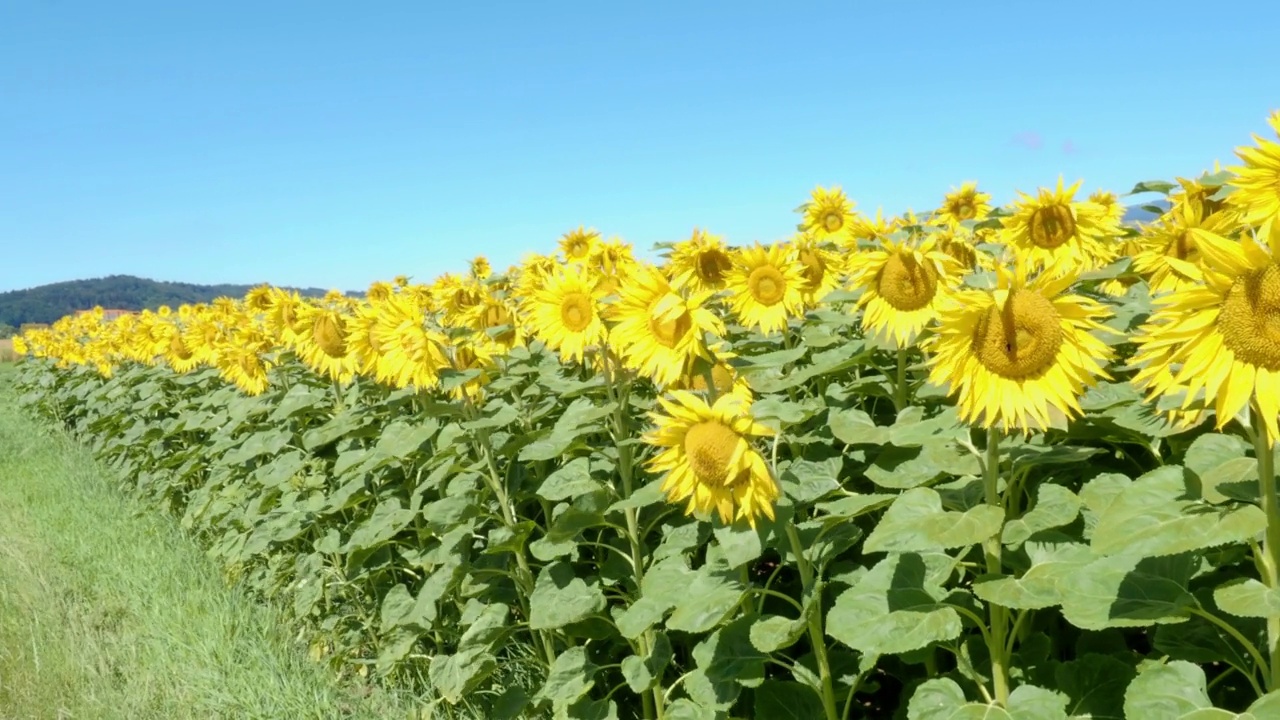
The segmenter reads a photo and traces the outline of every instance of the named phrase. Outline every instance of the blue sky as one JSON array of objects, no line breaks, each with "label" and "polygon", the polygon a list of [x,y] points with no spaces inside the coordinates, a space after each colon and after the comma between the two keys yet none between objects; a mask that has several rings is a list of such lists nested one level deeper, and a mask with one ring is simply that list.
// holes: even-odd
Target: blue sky
[{"label": "blue sky", "polygon": [[583,223],[647,248],[703,227],[737,244],[784,238],[795,228],[795,209],[816,185],[842,185],[862,210],[927,209],[961,181],[974,179],[1000,203],[1064,176],[1123,192],[1142,179],[1195,175],[1266,129],[1267,113],[1280,105],[1274,37],[1280,6],[1273,2],[1199,3],[711,2],[242,2],[194,3],[81,0],[0,0],[0,291],[114,273],[190,282],[254,282],[353,289],[403,273],[422,279],[463,268],[479,252],[503,268],[529,251],[551,251],[560,234]]}]

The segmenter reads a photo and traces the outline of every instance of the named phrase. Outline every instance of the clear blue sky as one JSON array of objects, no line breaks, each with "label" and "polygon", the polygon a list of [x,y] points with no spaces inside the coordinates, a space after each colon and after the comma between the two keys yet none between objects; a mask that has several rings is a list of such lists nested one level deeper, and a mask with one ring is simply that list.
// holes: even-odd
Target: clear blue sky
[{"label": "clear blue sky", "polygon": [[1126,192],[1136,180],[1195,175],[1266,129],[1267,113],[1280,105],[1280,58],[1275,54],[1280,2],[990,2],[446,2],[138,2],[130,0],[0,0],[0,290],[120,273],[191,282],[257,282],[356,289],[403,272],[426,280],[482,252],[502,268],[531,250],[550,251],[560,234],[583,223],[647,248],[657,241],[682,239],[698,225],[740,244],[786,237],[798,219],[792,212],[816,185],[842,185],[865,211],[931,208],[950,187],[974,178],[1000,202],[1058,178]]}]

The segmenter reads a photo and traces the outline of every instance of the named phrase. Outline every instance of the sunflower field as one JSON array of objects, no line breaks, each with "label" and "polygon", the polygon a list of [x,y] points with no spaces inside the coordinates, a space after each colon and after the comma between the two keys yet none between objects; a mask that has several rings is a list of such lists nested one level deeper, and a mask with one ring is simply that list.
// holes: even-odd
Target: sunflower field
[{"label": "sunflower field", "polygon": [[582,227],[563,236],[558,249],[497,274],[481,256],[464,276],[374,283],[361,299],[335,293],[315,301],[267,286],[239,298],[106,320],[91,312],[21,336],[23,403],[74,432],[156,509],[174,513],[238,583],[291,610],[299,639],[337,672],[421,692],[425,717],[721,719],[1280,718],[1280,525],[1275,466],[1280,414],[1280,143],[1257,136],[1235,166],[1175,182],[1142,182],[1128,194],[1163,198],[1153,222],[1126,226],[1119,195],[1056,183],[1001,208],[967,182],[929,213],[864,216],[840,189],[815,189],[790,240],[735,248],[702,229],[642,260],[628,244]]}]

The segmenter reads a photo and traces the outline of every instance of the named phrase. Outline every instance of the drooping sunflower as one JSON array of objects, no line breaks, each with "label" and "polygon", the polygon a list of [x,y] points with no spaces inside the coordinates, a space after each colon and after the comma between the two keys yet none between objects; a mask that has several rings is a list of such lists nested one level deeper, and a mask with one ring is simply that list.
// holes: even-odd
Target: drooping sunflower
[{"label": "drooping sunflower", "polygon": [[669,386],[680,378],[696,358],[711,359],[707,338],[708,332],[715,337],[724,336],[725,328],[719,318],[705,306],[710,292],[696,293],[682,292],[672,287],[662,272],[648,264],[638,267],[620,290],[619,301],[607,309],[606,317],[615,324],[609,334],[609,343],[626,366],[649,378],[661,388]]},{"label": "drooping sunflower", "polygon": [[931,383],[947,388],[956,399],[960,419],[975,425],[1027,431],[1063,425],[1066,419],[1081,412],[1078,397],[1099,378],[1109,378],[1103,367],[1113,354],[1113,348],[1092,333],[1108,331],[1101,323],[1110,313],[1102,304],[1080,295],[1062,294],[1075,282],[1075,275],[1053,276],[1043,273],[1028,282],[1025,262],[1017,262],[1013,271],[998,267],[997,290],[965,290],[951,296],[942,310],[936,332],[928,342]]},{"label": "drooping sunflower", "polygon": [[986,270],[994,267],[994,259],[991,254],[978,247],[979,240],[978,236],[962,227],[943,226],[936,229],[930,235],[937,249],[949,256],[955,261],[957,267],[963,271]]},{"label": "drooping sunflower", "polygon": [[1035,270],[1046,269],[1052,274],[1073,275],[1103,267],[1114,259],[1116,251],[1111,240],[1119,230],[1107,222],[1103,209],[1094,203],[1073,200],[1081,181],[1065,189],[1060,177],[1056,190],[1041,188],[1035,197],[1020,192],[1012,215],[1004,220],[1003,241],[1017,250]]},{"label": "drooping sunflower", "polygon": [[165,323],[158,326],[162,329],[164,341],[160,348],[162,357],[169,366],[175,373],[182,374],[190,372],[199,365],[199,359],[188,344],[182,328],[173,323]]},{"label": "drooping sunflower", "polygon": [[840,286],[845,269],[845,257],[832,246],[822,242],[807,234],[798,234],[790,243],[790,248],[802,267],[803,284],[802,291],[804,303],[808,306],[813,306]]},{"label": "drooping sunflower", "polygon": [[579,228],[564,234],[559,242],[560,249],[566,261],[572,263],[589,261],[596,244],[600,241],[600,233],[594,229],[588,230],[581,226]]},{"label": "drooping sunflower", "polygon": [[352,317],[338,305],[304,305],[299,314],[299,323],[302,329],[293,343],[294,349],[300,360],[316,373],[341,384],[352,382],[360,367],[361,357],[349,347],[348,338]]},{"label": "drooping sunflower", "polygon": [[732,250],[727,247],[720,236],[710,234],[703,230],[695,228],[690,239],[677,243],[672,249],[668,269],[668,273],[674,285],[688,288],[693,292],[715,292],[724,289],[727,276],[732,267]]},{"label": "drooping sunflower", "polygon": [[991,210],[990,201],[990,194],[978,191],[977,182],[965,181],[959,189],[954,189],[945,195],[943,203],[933,215],[932,221],[937,224],[954,228],[959,227],[962,222],[970,220],[980,221],[988,216]]},{"label": "drooping sunflower", "polygon": [[497,352],[507,352],[517,346],[522,346],[525,341],[523,325],[518,318],[517,306],[505,297],[493,294],[487,294],[468,313],[463,319],[465,325],[475,332],[474,343]]},{"label": "drooping sunflower", "polygon": [[749,407],[754,401],[754,394],[746,379],[731,366],[729,361],[737,356],[725,342],[716,342],[710,348],[715,357],[714,363],[695,362],[677,382],[672,385],[672,389],[687,390],[700,393],[707,397],[711,397],[708,393],[708,375],[711,381],[710,387],[714,388],[714,397],[731,394],[736,396]]},{"label": "drooping sunflower", "polygon": [[469,264],[470,276],[481,281],[488,279],[492,273],[492,268],[488,259],[484,256],[480,255],[471,260]]},{"label": "drooping sunflower", "polygon": [[438,386],[440,370],[450,365],[443,349],[448,340],[439,330],[430,326],[424,310],[421,305],[402,295],[376,309],[379,316],[370,333],[371,340],[378,350],[377,372],[383,382],[400,389],[411,387],[420,390],[429,390]]},{"label": "drooping sunflower", "polygon": [[643,436],[643,441],[661,450],[647,464],[654,473],[666,473],[661,486],[671,503],[685,503],[687,514],[716,512],[725,525],[744,519],[753,529],[759,517],[775,518],[774,505],[780,495],[780,489],[759,451],[751,445],[753,439],[773,435],[773,430],[754,421],[746,405],[734,395],[723,395],[712,406],[688,391],[673,391],[669,398],[658,398],[664,412],[651,413],[657,428]]},{"label": "drooping sunflower", "polygon": [[1120,203],[1115,193],[1105,190],[1097,190],[1088,197],[1088,201],[1098,206],[1103,212],[1102,220],[1106,223],[1117,226],[1122,222],[1126,207]]},{"label": "drooping sunflower", "polygon": [[861,322],[864,331],[890,340],[899,348],[909,347],[928,324],[937,318],[940,306],[951,285],[958,279],[959,269],[953,258],[937,249],[934,239],[928,238],[918,243],[910,239],[883,239],[879,250],[861,252],[850,259],[850,285],[864,290],[857,304],[864,309]]},{"label": "drooping sunflower", "polygon": [[526,299],[525,313],[529,320],[533,334],[551,349],[558,352],[563,362],[582,362],[588,347],[602,343],[606,337],[606,328],[601,317],[601,301],[604,295],[590,269],[582,265],[557,266],[543,281],[542,286]]},{"label": "drooping sunflower", "polygon": [[[1247,235],[1237,242],[1197,227],[1189,232],[1201,254],[1202,284],[1185,287],[1155,300],[1157,308],[1136,335],[1134,365],[1147,366],[1159,360],[1176,369],[1171,386],[1184,388],[1182,409],[1190,409],[1200,399],[1215,410],[1217,428],[1221,428],[1253,401],[1273,442],[1280,437],[1276,419],[1280,412],[1280,226],[1273,224],[1269,236]],[[1171,395],[1173,391],[1150,383],[1152,396]]]},{"label": "drooping sunflower", "polygon": [[[1240,222],[1251,225],[1260,225],[1273,222],[1280,217],[1280,143],[1253,134],[1257,147],[1240,147],[1234,152],[1245,164],[1229,168],[1235,175],[1227,183],[1235,190],[1226,199],[1238,212]],[[1268,122],[1274,132],[1280,138],[1280,109],[1270,115]]]},{"label": "drooping sunflower", "polygon": [[856,241],[861,240],[872,242],[880,242],[901,228],[901,219],[893,216],[885,218],[883,212],[883,208],[877,208],[876,214],[874,218],[867,216],[857,215],[852,222],[850,232],[855,243],[846,245],[846,249],[851,251],[856,250]]},{"label": "drooping sunflower", "polygon": [[1143,232],[1137,240],[1132,257],[1134,270],[1146,277],[1152,293],[1157,295],[1201,284],[1203,280],[1199,269],[1200,253],[1190,234],[1193,229],[1202,229],[1216,234],[1227,235],[1234,229],[1232,220],[1227,213],[1221,212],[1206,215],[1201,201],[1189,198],[1177,203],[1156,222],[1143,228]]},{"label": "drooping sunflower", "polygon": [[734,259],[734,264],[725,281],[730,293],[730,305],[742,326],[756,328],[765,336],[785,329],[790,318],[800,315],[804,308],[804,269],[793,252],[783,245],[777,243],[766,248],[758,243],[753,246],[739,249]]},{"label": "drooping sunflower", "polygon": [[623,280],[637,265],[630,245],[617,238],[595,243],[588,261],[600,290],[606,295],[616,292]]},{"label": "drooping sunflower", "polygon": [[837,187],[828,190],[819,186],[814,189],[808,202],[801,206],[804,215],[799,230],[810,234],[818,240],[836,239],[848,232],[853,219],[854,203],[848,199],[842,189]]},{"label": "drooping sunflower", "polygon": [[390,283],[383,281],[374,281],[369,286],[366,292],[365,299],[369,304],[375,304],[388,301],[395,292],[395,287]]},{"label": "drooping sunflower", "polygon": [[217,367],[222,378],[233,384],[244,393],[251,396],[261,395],[269,386],[268,372],[272,364],[262,356],[270,348],[265,334],[258,330],[250,328],[240,333],[225,347],[218,354]]}]

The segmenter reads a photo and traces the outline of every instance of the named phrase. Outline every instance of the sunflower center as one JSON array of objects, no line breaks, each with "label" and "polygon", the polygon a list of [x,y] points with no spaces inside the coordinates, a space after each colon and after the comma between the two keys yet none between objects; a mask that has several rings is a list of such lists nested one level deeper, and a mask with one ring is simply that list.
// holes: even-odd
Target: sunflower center
[{"label": "sunflower center", "polygon": [[668,348],[674,348],[690,331],[693,325],[690,313],[687,310],[672,318],[669,313],[664,319],[651,314],[649,320],[649,329],[658,343]]},{"label": "sunflower center", "polygon": [[571,332],[578,333],[583,332],[589,325],[593,318],[591,300],[586,294],[579,292],[572,292],[565,295],[561,303],[561,319],[566,328]]},{"label": "sunflower center", "polygon": [[973,203],[966,201],[958,201],[953,214],[961,220],[968,220],[973,219],[976,215],[976,209]]},{"label": "sunflower center", "polygon": [[182,339],[180,335],[174,334],[169,342],[170,352],[179,359],[184,361],[190,359],[192,354]]},{"label": "sunflower center", "polygon": [[992,307],[979,321],[974,332],[972,348],[981,364],[995,374],[1008,379],[1018,380],[1038,375],[1052,365],[1064,340],[1059,314],[1051,302],[1040,294],[1025,290],[1013,290],[1003,306]]},{"label": "sunflower center", "polygon": [[720,249],[711,249],[700,252],[697,258],[697,271],[700,279],[707,283],[718,284],[723,282],[723,277],[730,267],[731,263],[729,256]]},{"label": "sunflower center", "polygon": [[1055,204],[1036,209],[1030,218],[1029,231],[1031,242],[1038,247],[1051,250],[1061,246],[1066,243],[1074,236],[1076,229],[1076,222],[1070,207],[1064,204]]},{"label": "sunflower center", "polygon": [[805,249],[799,255],[799,259],[803,267],[802,274],[807,284],[810,289],[816,289],[821,283],[825,275],[826,267],[825,263],[819,255],[811,249]]},{"label": "sunflower center", "polygon": [[893,253],[878,274],[876,291],[889,305],[897,310],[907,312],[921,309],[927,306],[933,299],[937,289],[937,278],[935,273],[918,262],[913,255]]},{"label": "sunflower center", "polygon": [[781,271],[770,265],[766,265],[753,269],[748,278],[748,287],[754,299],[761,304],[768,306],[772,306],[780,302],[784,297],[786,288],[786,280]]},{"label": "sunflower center", "polygon": [[1236,280],[1226,295],[1217,322],[1217,327],[1223,338],[1223,344],[1234,352],[1238,360],[1273,371],[1280,370],[1280,266],[1273,262],[1264,268],[1253,271]]},{"label": "sunflower center", "polygon": [[704,421],[692,426],[685,435],[684,448],[690,464],[697,478],[701,483],[719,486],[728,482],[734,453],[741,438],[733,429],[717,421]]},{"label": "sunflower center", "polygon": [[589,247],[585,240],[575,240],[570,243],[566,249],[566,255],[571,258],[581,258],[587,255]]},{"label": "sunflower center", "polygon": [[347,353],[347,343],[338,320],[330,314],[326,313],[318,317],[313,324],[313,337],[316,344],[325,354],[332,358],[340,359],[345,357]]},{"label": "sunflower center", "polygon": [[[733,390],[734,382],[734,378],[731,372],[722,364],[717,364],[712,367],[711,374],[714,385],[718,394],[727,394]],[[707,391],[707,386],[705,374],[701,373],[693,376],[691,381],[691,385],[694,390],[702,392]]]},{"label": "sunflower center", "polygon": [[826,231],[830,233],[838,232],[844,226],[844,217],[839,213],[833,212],[829,212],[823,216],[823,225]]},{"label": "sunflower center", "polygon": [[1174,257],[1180,260],[1188,260],[1194,248],[1194,244],[1191,241],[1186,231],[1182,231],[1178,236],[1173,245],[1172,250]]}]

